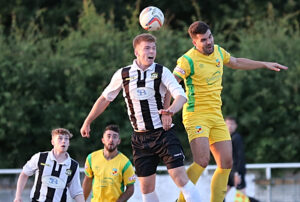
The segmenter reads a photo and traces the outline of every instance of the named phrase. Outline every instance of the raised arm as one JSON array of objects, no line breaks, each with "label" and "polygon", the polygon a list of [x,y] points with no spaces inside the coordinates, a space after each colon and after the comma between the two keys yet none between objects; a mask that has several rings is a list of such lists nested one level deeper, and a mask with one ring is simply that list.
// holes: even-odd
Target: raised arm
[{"label": "raised arm", "polygon": [[14,201],[15,202],[22,202],[22,193],[26,184],[28,180],[29,176],[28,176],[22,171],[19,176],[17,184],[16,195]]},{"label": "raised arm", "polygon": [[103,113],[110,103],[105,97],[101,95],[97,100],[94,105],[84,122],[82,126],[80,131],[83,138],[84,137],[88,137],[89,139],[90,135],[89,133],[90,131],[90,125],[92,122],[94,120],[101,114]]},{"label": "raised arm", "polygon": [[289,68],[285,66],[277,63],[272,62],[258,61],[253,60],[245,58],[236,58],[231,56],[229,62],[225,64],[227,66],[233,69],[254,70],[252,69],[266,68],[270,70],[276,71],[280,71],[281,69],[285,70]]}]

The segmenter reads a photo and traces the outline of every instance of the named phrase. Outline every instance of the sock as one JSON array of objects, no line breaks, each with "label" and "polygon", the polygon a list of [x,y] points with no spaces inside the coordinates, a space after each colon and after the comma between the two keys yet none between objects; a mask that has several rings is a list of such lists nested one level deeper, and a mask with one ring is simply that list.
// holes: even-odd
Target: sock
[{"label": "sock", "polygon": [[[196,184],[199,178],[205,169],[206,168],[201,167],[200,165],[194,162],[193,162],[187,170],[187,174],[189,179],[195,184]],[[179,197],[177,201],[180,202],[185,202],[185,200],[183,195],[180,191],[180,193]]]},{"label": "sock", "polygon": [[142,196],[143,202],[159,202],[158,196],[157,195],[155,191],[153,192],[145,194],[142,194]]},{"label": "sock", "polygon": [[226,194],[227,189],[227,185],[229,176],[231,169],[224,169],[217,167],[213,175],[211,183],[211,202],[221,202],[223,201]]},{"label": "sock", "polygon": [[190,181],[188,181],[188,183],[182,187],[180,189],[182,193],[183,194],[186,201],[189,202],[200,202],[201,198],[200,199],[200,194],[195,185]]}]

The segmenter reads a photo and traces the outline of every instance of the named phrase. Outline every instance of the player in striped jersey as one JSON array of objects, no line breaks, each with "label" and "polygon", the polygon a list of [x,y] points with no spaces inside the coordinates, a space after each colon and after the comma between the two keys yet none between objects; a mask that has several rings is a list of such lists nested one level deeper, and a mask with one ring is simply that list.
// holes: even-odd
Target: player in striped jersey
[{"label": "player in striped jersey", "polygon": [[[178,83],[168,68],[154,62],[156,55],[156,40],[154,36],[150,34],[139,34],[133,41],[134,52],[136,57],[132,64],[116,71],[112,78],[110,83],[96,102],[85,120],[81,129],[81,133],[83,137],[89,137],[90,125],[108,106],[116,97],[122,88],[123,94],[127,107],[128,114],[134,131],[131,139],[133,152],[133,160],[139,181],[143,199],[144,202],[155,202],[159,201],[158,197],[155,192],[155,182],[157,165],[161,159],[164,162],[172,179],[183,193],[188,202],[199,202],[200,198],[199,193],[195,186],[189,181],[183,165],[184,156],[180,142],[176,136],[172,124],[172,116],[181,109],[183,105],[186,101],[186,97],[182,88]],[[175,101],[166,109],[164,109],[164,102],[165,96],[168,90]]]},{"label": "player in striped jersey", "polygon": [[126,201],[133,195],[134,191],[134,184],[136,179],[133,167],[130,161],[126,156],[119,152],[117,148],[120,143],[120,139],[119,128],[117,125],[108,125],[105,129],[103,134],[102,141],[105,149],[98,150],[88,155],[85,165],[85,177],[82,185],[85,199],[87,199],[92,189],[92,195],[91,202],[101,202],[112,201],[121,202]]},{"label": "player in striped jersey", "polygon": [[48,152],[40,152],[32,156],[32,157],[25,165],[19,177],[17,185],[16,196],[14,202],[22,202],[22,193],[29,177],[35,174],[34,184],[31,191],[30,197],[32,201],[59,201],[63,202],[67,201],[67,190],[69,190],[71,196],[76,202],[84,202],[83,192],[80,181],[79,174],[79,164],[71,158],[67,152],[72,134],[66,129],[62,128],[58,128],[51,131],[52,137],[51,142],[53,146],[52,150]]}]

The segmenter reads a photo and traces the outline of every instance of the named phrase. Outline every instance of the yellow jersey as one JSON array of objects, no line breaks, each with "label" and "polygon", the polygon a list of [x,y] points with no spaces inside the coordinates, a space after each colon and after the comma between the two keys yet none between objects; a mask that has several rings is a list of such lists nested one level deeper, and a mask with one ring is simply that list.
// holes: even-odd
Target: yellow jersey
[{"label": "yellow jersey", "polygon": [[91,202],[115,202],[119,197],[125,190],[125,186],[134,183],[136,179],[133,167],[130,161],[126,156],[119,152],[117,156],[112,159],[108,160],[104,157],[103,153],[103,149],[101,149],[92,153],[88,155],[85,165],[85,175],[90,178],[93,178],[92,193],[92,197]]},{"label": "yellow jersey", "polygon": [[230,54],[218,45],[214,45],[214,52],[208,56],[201,53],[194,47],[192,48],[177,60],[177,65],[173,72],[176,76],[184,80],[186,92],[188,99],[187,103],[183,106],[183,118],[184,120],[191,116],[197,116],[198,112],[209,113],[213,113],[215,112],[220,113],[222,104],[221,97],[222,84],[223,66],[224,63],[228,63],[230,60]]}]

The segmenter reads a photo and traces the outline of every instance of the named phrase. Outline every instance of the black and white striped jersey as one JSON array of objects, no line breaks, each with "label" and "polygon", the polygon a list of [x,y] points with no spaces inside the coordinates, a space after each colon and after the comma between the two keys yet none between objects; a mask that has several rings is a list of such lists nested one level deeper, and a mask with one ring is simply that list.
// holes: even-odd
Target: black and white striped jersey
[{"label": "black and white striped jersey", "polygon": [[68,157],[65,161],[61,163],[57,163],[55,156],[53,154],[53,150],[49,152],[40,152],[32,156],[32,158],[27,162],[23,168],[22,172],[28,176],[35,174],[34,184],[31,191],[30,198],[34,201],[67,201],[67,189],[68,189],[72,198],[73,198],[80,194],[83,194],[83,192],[80,181],[79,170],[79,164],[74,160],[66,153]]},{"label": "black and white striped jersey", "polygon": [[121,89],[123,88],[123,96],[125,100],[129,117],[134,130],[151,130],[161,128],[162,124],[159,112],[158,111],[163,108],[164,100],[166,92],[169,91],[174,99],[179,95],[186,97],[183,89],[177,81],[169,69],[159,64],[154,63],[144,71],[140,69],[134,60],[132,65],[119,69],[113,76],[110,83],[103,92],[102,94],[107,100],[112,101],[116,98]]}]

